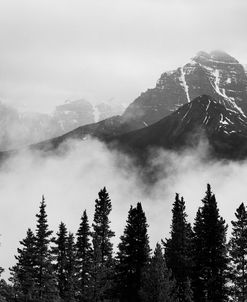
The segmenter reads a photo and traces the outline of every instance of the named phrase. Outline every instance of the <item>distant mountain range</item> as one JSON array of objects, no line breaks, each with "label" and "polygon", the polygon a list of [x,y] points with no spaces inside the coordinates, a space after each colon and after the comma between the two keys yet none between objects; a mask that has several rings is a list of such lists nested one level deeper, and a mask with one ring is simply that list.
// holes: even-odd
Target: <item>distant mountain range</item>
[{"label": "distant mountain range", "polygon": [[[220,51],[214,51],[210,53],[200,52],[185,65],[174,70],[162,74],[155,87],[143,93],[129,105],[122,115],[115,115],[95,123],[90,123],[56,137],[30,146],[31,149],[40,150],[44,152],[55,152],[61,144],[69,139],[78,139],[86,142],[88,137],[94,137],[106,142],[110,146],[135,155],[141,160],[145,158],[150,148],[159,147],[171,150],[181,150],[188,146],[195,146],[201,138],[206,138],[209,143],[211,155],[222,158],[241,159],[247,157],[247,76],[243,65],[227,53]],[[69,103],[57,108],[54,117],[56,121],[64,131],[75,126],[74,121],[85,119],[84,112],[78,115],[78,109],[81,105],[81,101],[77,103]],[[73,106],[72,112],[68,109]],[[87,108],[84,103],[83,108]]]},{"label": "distant mountain range", "polygon": [[124,110],[124,107],[113,102],[101,103],[94,105],[87,101],[83,100],[78,100],[74,101],[68,101],[56,107],[53,113],[49,114],[30,112],[20,112],[14,108],[0,101],[0,150],[16,148],[58,136],[68,132],[80,126],[100,121],[117,114],[121,114]]},{"label": "distant mountain range", "polygon": [[155,88],[149,89],[130,104],[122,115],[109,118],[99,122],[80,127],[59,137],[31,146],[33,148],[45,151],[52,151],[65,141],[71,138],[86,140],[88,136],[95,137],[109,143],[113,143],[123,150],[139,155],[151,147],[160,147],[177,150],[195,144],[203,136],[207,138],[210,144],[212,154],[226,158],[242,158],[246,156],[247,142],[247,77],[244,67],[236,59],[224,52],[214,51],[210,53],[200,52],[185,65],[175,70],[163,73],[157,83]]}]

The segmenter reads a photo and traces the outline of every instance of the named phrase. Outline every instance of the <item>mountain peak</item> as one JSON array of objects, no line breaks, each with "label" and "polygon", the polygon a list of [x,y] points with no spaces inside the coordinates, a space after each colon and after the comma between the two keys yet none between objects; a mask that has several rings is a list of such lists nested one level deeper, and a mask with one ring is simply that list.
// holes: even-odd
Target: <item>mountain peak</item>
[{"label": "mountain peak", "polygon": [[221,50],[214,50],[209,53],[208,53],[204,51],[199,51],[196,55],[192,60],[199,63],[212,62],[218,63],[233,64],[239,64],[238,60],[237,60],[226,52]]},{"label": "mountain peak", "polygon": [[211,96],[218,102],[222,102],[228,108],[232,110],[236,110],[246,117],[247,115],[247,74],[241,64],[233,57],[224,51],[219,50],[215,50],[210,52],[200,51],[186,64],[168,72],[163,73],[157,82],[155,87],[144,92],[133,102],[126,109],[123,115],[124,119],[129,120],[139,120],[144,125],[150,125],[154,123],[173,112],[184,104],[189,103],[194,99],[201,95],[206,94]]},{"label": "mountain peak", "polygon": [[211,52],[210,51],[210,55],[212,59],[218,61],[228,63],[239,63],[236,59],[227,53],[221,50],[215,50]]}]

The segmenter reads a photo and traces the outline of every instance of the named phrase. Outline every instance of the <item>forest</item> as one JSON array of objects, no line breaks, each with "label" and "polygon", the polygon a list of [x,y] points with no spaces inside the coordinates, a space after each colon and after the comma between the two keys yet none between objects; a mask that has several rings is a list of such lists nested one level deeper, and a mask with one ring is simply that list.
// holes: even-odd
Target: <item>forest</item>
[{"label": "forest", "polygon": [[[208,183],[205,195],[197,212],[193,225],[188,222],[184,198],[176,193],[172,208],[172,217],[169,238],[164,238],[156,244],[154,251],[150,249],[148,230],[148,224],[144,210],[140,202],[130,208],[128,213],[125,227],[116,249],[113,246],[112,240],[115,234],[111,227],[110,216],[112,209],[111,199],[105,187],[99,191],[95,204],[93,223],[90,225],[86,209],[82,213],[76,234],[69,232],[65,224],[61,221],[56,235],[49,227],[46,209],[46,202],[43,195],[36,218],[36,230],[27,229],[26,237],[21,240],[15,256],[16,262],[14,266],[10,268],[11,276],[8,281],[1,279],[0,284],[0,302],[10,302],[14,301],[27,302],[147,302],[200,302],[247,301],[247,212],[244,203],[240,204],[235,213],[235,220],[231,222],[231,234],[226,235],[228,227],[224,219],[220,215],[215,195]],[[0,267],[0,274],[4,271]]]}]

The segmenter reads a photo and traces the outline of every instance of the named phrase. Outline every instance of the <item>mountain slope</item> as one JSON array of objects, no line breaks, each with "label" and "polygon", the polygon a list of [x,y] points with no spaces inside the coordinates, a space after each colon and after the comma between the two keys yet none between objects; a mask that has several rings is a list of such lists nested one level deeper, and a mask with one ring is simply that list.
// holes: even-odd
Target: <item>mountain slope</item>
[{"label": "mountain slope", "polygon": [[247,156],[247,118],[240,113],[236,108],[234,109],[227,108],[224,101],[217,101],[210,96],[204,95],[184,105],[176,111],[158,122],[146,128],[128,133],[115,139],[120,149],[139,155],[153,147],[161,147],[165,149],[170,149],[177,150],[197,144],[202,137],[207,138],[212,150],[212,154],[226,158],[242,158]]},{"label": "mountain slope", "polygon": [[119,114],[123,112],[123,108],[119,105],[113,103],[101,103],[93,106],[91,103],[81,99],[82,100],[71,101],[67,101],[63,104],[56,107],[52,114],[39,113],[35,112],[20,112],[16,109],[0,101],[0,150],[3,150],[15,148],[19,148],[26,145],[62,135],[81,126],[100,121],[116,114]]},{"label": "mountain slope", "polygon": [[205,52],[199,52],[190,62],[175,70],[163,73],[157,83],[155,88],[149,89],[138,97],[124,112],[123,117],[128,120],[137,119],[148,125],[153,123],[168,115],[182,105],[187,103],[199,96],[205,94],[212,96],[217,100],[222,100],[229,109],[236,109],[247,116],[247,77],[243,66],[234,58],[226,53],[219,51],[214,51],[209,54]]},{"label": "mountain slope", "polygon": [[[162,74],[155,88],[148,90],[139,97],[131,104],[128,107],[122,116],[115,116],[98,123],[84,126],[74,130],[56,139],[55,142],[59,142],[70,137],[81,139],[85,139],[88,135],[103,139],[123,134],[127,132],[147,127],[167,116],[183,105],[189,103],[195,98],[204,94],[209,95],[219,102],[223,104],[228,108],[236,111],[240,113],[245,117],[247,114],[247,77],[243,66],[233,57],[223,52],[215,51],[208,54],[204,52],[200,52],[187,64],[173,71]],[[40,145],[45,146],[45,144]]]},{"label": "mountain slope", "polygon": [[[72,138],[82,140],[86,140],[89,135],[108,142],[116,139],[124,149],[144,149],[148,146],[156,145],[168,148],[180,148],[187,144],[191,136],[198,137],[193,133],[206,132],[212,146],[215,146],[215,152],[228,157],[240,156],[236,150],[235,146],[243,142],[243,146],[239,146],[240,153],[244,151],[245,127],[247,112],[247,78],[243,66],[233,57],[223,52],[215,51],[210,53],[200,52],[186,65],[170,72],[166,72],[162,75],[155,88],[144,93],[131,104],[121,116],[114,116],[99,122],[79,127],[63,135],[31,146],[31,148],[46,151],[52,151],[65,141]],[[212,122],[212,117],[216,124],[220,122],[221,116],[225,117],[220,124],[219,131],[213,131],[209,126]],[[211,99],[211,105],[207,108],[207,99]],[[182,119],[183,111],[189,112]],[[210,121],[206,122],[210,109]],[[161,123],[166,123],[163,128],[159,129]],[[210,97],[203,96],[200,102],[200,95],[209,95]],[[71,117],[67,120],[71,124]],[[195,97],[197,101],[192,101]],[[214,114],[212,107],[216,111]],[[74,115],[72,111],[72,121]]]},{"label": "mountain slope", "polygon": [[83,126],[75,129],[61,136],[35,144],[31,145],[30,148],[36,150],[40,150],[46,152],[52,152],[60,146],[60,145],[68,140],[73,139],[81,140],[85,141],[90,136],[98,139],[104,141],[110,141],[113,137],[117,137],[122,135],[123,133],[127,133],[132,131],[136,129],[139,129],[143,127],[143,125],[140,125],[138,121],[134,121],[125,122],[121,116],[115,116],[99,122]]},{"label": "mountain slope", "polygon": [[[133,155],[141,160],[145,158],[151,148],[160,148],[177,151],[189,147],[193,147],[197,145],[202,138],[208,140],[212,155],[222,158],[235,159],[247,157],[247,118],[236,109],[231,109],[226,107],[224,101],[217,101],[210,96],[203,95],[190,102],[183,105],[177,110],[153,125],[137,130],[132,131],[128,124],[122,122],[121,117],[109,119],[98,123],[81,127],[67,134],[57,138],[31,146],[32,149],[39,150],[46,152],[54,152],[65,141],[72,138],[86,140],[87,136],[93,136],[107,143],[109,147],[118,149]],[[109,129],[113,130],[113,126],[115,130],[109,134]],[[121,120],[121,128],[118,127]],[[127,133],[123,134],[123,128]],[[132,129],[136,126],[132,124]]]}]

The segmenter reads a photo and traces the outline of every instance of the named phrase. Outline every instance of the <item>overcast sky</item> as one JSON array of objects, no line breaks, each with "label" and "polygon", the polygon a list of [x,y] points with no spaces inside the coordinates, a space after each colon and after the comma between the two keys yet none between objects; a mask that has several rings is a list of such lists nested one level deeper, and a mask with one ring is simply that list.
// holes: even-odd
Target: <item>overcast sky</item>
[{"label": "overcast sky", "polygon": [[94,102],[106,101],[113,99],[117,102],[129,103],[143,91],[154,86],[156,81],[162,72],[185,63],[199,50],[223,49],[236,57],[240,62],[247,63],[247,41],[246,37],[247,9],[247,0],[241,0],[99,0],[0,0],[0,99],[22,108],[39,111],[51,110],[56,104],[61,103],[68,99],[84,98]]}]

